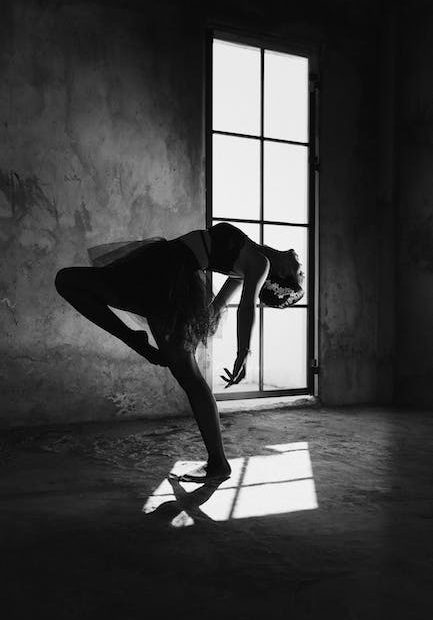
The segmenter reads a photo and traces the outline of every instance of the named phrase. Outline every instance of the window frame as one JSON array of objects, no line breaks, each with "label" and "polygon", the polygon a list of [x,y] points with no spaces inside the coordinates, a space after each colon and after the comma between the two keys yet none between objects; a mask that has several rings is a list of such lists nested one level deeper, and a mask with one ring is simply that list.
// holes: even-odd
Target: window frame
[{"label": "window frame", "polygon": [[[206,31],[205,106],[205,138],[206,160],[205,179],[206,211],[206,228],[220,221],[260,224],[260,243],[263,244],[263,228],[265,224],[300,226],[308,229],[308,304],[298,303],[296,307],[307,307],[307,366],[306,370],[307,386],[303,388],[226,392],[214,392],[216,400],[231,400],[298,395],[318,395],[318,270],[318,209],[319,187],[319,54],[317,46],[302,42],[289,43],[277,38],[215,27],[211,27]],[[261,127],[260,136],[245,135],[246,138],[259,139],[261,156],[260,169],[260,219],[226,218],[214,217],[212,211],[212,148],[213,134],[243,136],[232,132],[214,131],[212,114],[213,110],[213,43],[214,39],[258,47],[261,51]],[[309,149],[308,188],[308,224],[299,224],[287,222],[269,221],[263,219],[264,198],[264,160],[263,155],[265,141],[289,143],[292,141],[264,138],[264,115],[263,109],[264,93],[264,50],[274,51],[307,57],[309,61],[309,128],[308,143],[291,142],[295,144],[307,144]],[[259,385],[263,386],[263,350],[264,346],[263,319],[264,305],[258,302],[259,314]],[[210,339],[207,347],[206,377],[213,390],[212,353],[212,340]],[[206,272],[207,284],[212,291],[212,272]],[[239,304],[228,304],[228,307],[237,307]]]}]

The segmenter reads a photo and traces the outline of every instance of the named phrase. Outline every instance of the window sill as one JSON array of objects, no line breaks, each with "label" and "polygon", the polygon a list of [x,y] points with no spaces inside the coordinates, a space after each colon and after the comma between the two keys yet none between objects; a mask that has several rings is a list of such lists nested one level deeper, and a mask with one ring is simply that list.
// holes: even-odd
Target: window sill
[{"label": "window sill", "polygon": [[316,396],[310,395],[294,395],[296,396],[272,397],[245,399],[218,401],[218,410],[222,413],[229,413],[242,411],[269,410],[288,408],[311,407],[317,406],[321,403]]}]

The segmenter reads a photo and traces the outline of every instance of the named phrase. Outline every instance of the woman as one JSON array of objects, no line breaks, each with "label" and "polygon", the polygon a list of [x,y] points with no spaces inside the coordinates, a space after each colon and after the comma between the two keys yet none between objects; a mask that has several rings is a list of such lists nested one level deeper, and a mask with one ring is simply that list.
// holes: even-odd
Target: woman
[{"label": "woman", "polygon": [[[137,242],[128,245],[122,256],[111,260],[95,260],[95,267],[73,267],[61,269],[56,275],[55,286],[60,295],[89,320],[114,335],[152,363],[168,367],[186,393],[208,453],[207,466],[180,478],[184,481],[205,482],[229,478],[231,470],[224,452],[216,401],[196,362],[195,351],[200,341],[206,344],[207,336],[215,334],[221,312],[235,292],[242,286],[242,292],[237,314],[237,353],[232,372],[225,368],[226,389],[244,378],[257,299],[269,306],[283,308],[293,304],[303,296],[303,276],[295,250],[279,251],[267,246],[258,245],[239,229],[229,223],[219,223],[206,230],[196,230],[172,240],[160,238],[149,244]],[[150,346],[146,331],[131,329],[112,312],[109,306],[130,312],[146,318],[158,347]],[[204,270],[218,271],[229,276],[216,297],[209,299],[203,275]]]}]

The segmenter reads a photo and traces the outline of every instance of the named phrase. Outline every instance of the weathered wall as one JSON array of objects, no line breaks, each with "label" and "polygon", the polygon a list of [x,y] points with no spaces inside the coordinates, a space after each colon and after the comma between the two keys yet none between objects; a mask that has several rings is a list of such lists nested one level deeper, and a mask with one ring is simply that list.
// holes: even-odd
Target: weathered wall
[{"label": "weathered wall", "polygon": [[410,6],[402,11],[400,17],[398,67],[399,81],[398,85],[399,99],[397,132],[398,148],[398,216],[399,222],[397,287],[398,294],[397,315],[397,400],[403,404],[410,403],[429,407],[433,405],[433,209],[433,73],[433,7],[424,1],[415,13]]},{"label": "weathered wall", "polygon": [[320,323],[321,397],[325,403],[344,404],[360,402],[392,402],[394,386],[394,216],[394,53],[395,39],[392,13],[385,10],[375,16],[375,29],[359,20],[358,39],[352,35],[357,32],[355,26],[344,29],[342,22],[330,41],[323,65],[323,91],[321,99],[320,258]]},{"label": "weathered wall", "polygon": [[131,413],[149,415],[171,414],[187,409],[186,399],[166,370],[151,366],[122,344],[81,317],[59,297],[52,284],[59,267],[87,264],[86,248],[105,241],[159,235],[169,238],[204,225],[203,188],[201,39],[192,35],[187,46],[182,44],[185,30],[180,9],[156,5],[146,16],[130,7],[127,11],[108,7],[103,3],[48,3],[13,1],[1,22],[0,183],[1,248],[3,259],[0,266],[1,332],[2,424],[15,424],[92,419]]},{"label": "weathered wall", "polygon": [[373,275],[375,262],[373,251],[376,235],[375,177],[372,173],[372,164],[375,160],[374,145],[370,126],[374,117],[371,98],[371,83],[368,77],[370,56],[351,58],[351,46],[347,41],[344,51],[329,50],[324,71],[324,91],[322,99],[321,147],[320,254],[320,334],[321,394],[325,402],[342,403],[376,400],[377,318],[378,289]]},{"label": "weathered wall", "polygon": [[91,420],[128,415],[158,416],[185,412],[188,408],[185,397],[166,370],[150,366],[125,346],[83,319],[58,296],[53,286],[54,275],[61,266],[87,264],[86,247],[105,241],[161,234],[169,238],[205,224],[204,183],[203,37],[206,24],[234,25],[268,34],[311,40],[322,50],[320,262],[320,328],[321,396],[326,403],[348,403],[390,399],[390,341],[382,345],[378,339],[382,314],[378,312],[381,277],[374,254],[379,238],[376,164],[377,128],[376,16],[373,2],[334,2],[326,3],[248,2],[189,3],[165,0],[158,3],[48,2],[20,0],[11,3],[0,25],[1,64],[0,135],[0,204],[2,261],[0,265],[1,359],[1,404],[3,425]]}]

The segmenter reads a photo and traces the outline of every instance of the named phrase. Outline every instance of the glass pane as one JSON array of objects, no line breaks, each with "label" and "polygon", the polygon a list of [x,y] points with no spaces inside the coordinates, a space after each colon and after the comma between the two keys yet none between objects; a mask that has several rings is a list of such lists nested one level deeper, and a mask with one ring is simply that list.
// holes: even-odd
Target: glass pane
[{"label": "glass pane", "polygon": [[308,279],[308,229],[304,227],[276,225],[264,225],[264,244],[272,247],[278,250],[285,250],[294,249],[298,256],[305,279],[303,287],[305,291],[304,296],[299,303],[304,304],[308,303],[308,289],[307,285]]},{"label": "glass pane", "polygon": [[[259,224],[245,223],[236,222],[232,224],[247,234],[249,238],[258,243],[260,242],[260,229]],[[228,276],[224,275],[217,272],[212,272],[212,289],[215,295],[216,295],[226,280]],[[234,294],[229,303],[239,303],[242,289],[241,287],[240,290]],[[218,222],[214,222],[215,224]]]},{"label": "glass pane", "polygon": [[237,133],[258,135],[260,131],[260,49],[218,40],[214,40],[213,47],[213,129]]},{"label": "glass pane", "polygon": [[213,139],[213,217],[235,217],[243,219],[258,219],[260,211],[260,140],[227,136],[214,134]]},{"label": "glass pane", "polygon": [[264,322],[264,385],[263,390],[307,388],[307,309],[294,307],[287,309],[264,308],[263,314]]},{"label": "glass pane", "polygon": [[264,219],[298,223],[308,223],[308,147],[272,142],[265,142],[264,147]]},{"label": "glass pane", "polygon": [[308,58],[270,51],[265,51],[264,88],[264,132],[267,137],[304,142],[308,142]]},{"label": "glass pane", "polygon": [[259,388],[259,329],[258,310],[256,310],[257,314],[251,337],[250,345],[251,353],[248,358],[247,365],[247,373],[245,379],[225,390],[225,383],[220,377],[224,372],[224,367],[228,368],[230,372],[232,371],[237,349],[237,308],[228,308],[223,316],[218,330],[212,339],[213,361],[213,392],[222,392],[257,391]]}]

